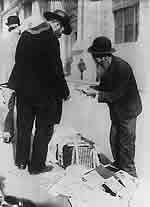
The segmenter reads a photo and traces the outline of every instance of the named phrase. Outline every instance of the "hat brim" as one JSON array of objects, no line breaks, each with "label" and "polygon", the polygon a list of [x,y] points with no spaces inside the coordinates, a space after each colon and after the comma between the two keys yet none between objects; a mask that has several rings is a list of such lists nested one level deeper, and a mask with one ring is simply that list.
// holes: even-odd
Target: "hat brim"
[{"label": "hat brim", "polygon": [[55,19],[61,22],[64,28],[63,34],[68,35],[70,35],[72,31],[72,29],[69,21],[65,21],[64,18],[57,14],[52,12],[45,12],[43,15],[46,19],[48,21]]},{"label": "hat brim", "polygon": [[94,50],[92,46],[88,48],[88,52],[94,54],[111,54],[117,51],[116,50],[115,48],[112,48],[108,51],[99,51],[101,50],[97,51],[99,50]]},{"label": "hat brim", "polygon": [[6,22],[5,25],[10,26],[15,24],[19,26],[20,26],[20,23],[15,23],[13,24]]}]

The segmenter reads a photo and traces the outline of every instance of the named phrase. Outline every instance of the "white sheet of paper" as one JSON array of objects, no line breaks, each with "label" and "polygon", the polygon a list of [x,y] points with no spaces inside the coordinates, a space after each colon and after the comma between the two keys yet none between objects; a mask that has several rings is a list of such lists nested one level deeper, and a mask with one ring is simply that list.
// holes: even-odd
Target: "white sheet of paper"
[{"label": "white sheet of paper", "polygon": [[84,183],[92,188],[96,188],[94,187],[98,186],[102,185],[103,181],[104,183],[104,178],[99,175],[96,171],[97,170],[94,170],[88,173],[89,174],[84,175],[82,181],[83,179]]}]

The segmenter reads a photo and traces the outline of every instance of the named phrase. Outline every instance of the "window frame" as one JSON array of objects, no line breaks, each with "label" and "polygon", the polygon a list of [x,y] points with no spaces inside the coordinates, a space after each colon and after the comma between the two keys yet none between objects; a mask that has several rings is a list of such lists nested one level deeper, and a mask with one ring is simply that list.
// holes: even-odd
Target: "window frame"
[{"label": "window frame", "polygon": [[[30,2],[25,2],[24,5],[24,19],[25,19],[32,15],[32,1]],[[26,7],[30,5],[31,6],[30,9],[31,10],[27,12],[26,8],[27,10],[28,8]]]},{"label": "window frame", "polygon": [[[115,27],[114,32],[115,42],[116,44],[132,42],[136,42],[138,41],[139,27],[139,3],[139,2],[132,5],[127,7],[123,7],[118,9],[113,10],[114,20]],[[129,8],[130,9],[133,8],[133,23],[132,25],[133,29],[132,38],[130,41],[127,37],[127,40],[125,35],[126,31],[125,25],[126,27],[125,23],[125,14]],[[117,18],[116,20],[118,12],[121,12],[122,16],[122,20],[121,29],[120,29],[122,33],[121,35],[121,39],[117,39],[117,31],[118,33],[117,26]]]},{"label": "window frame", "polygon": [[1,0],[0,8],[0,12],[4,11],[4,0]]}]

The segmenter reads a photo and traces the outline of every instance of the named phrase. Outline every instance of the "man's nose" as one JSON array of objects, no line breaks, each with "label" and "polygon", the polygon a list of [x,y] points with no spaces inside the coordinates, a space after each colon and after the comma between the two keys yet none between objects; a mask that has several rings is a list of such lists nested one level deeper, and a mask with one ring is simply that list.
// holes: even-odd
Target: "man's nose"
[{"label": "man's nose", "polygon": [[104,64],[104,60],[100,59],[97,61],[98,66],[99,65],[103,65]]}]

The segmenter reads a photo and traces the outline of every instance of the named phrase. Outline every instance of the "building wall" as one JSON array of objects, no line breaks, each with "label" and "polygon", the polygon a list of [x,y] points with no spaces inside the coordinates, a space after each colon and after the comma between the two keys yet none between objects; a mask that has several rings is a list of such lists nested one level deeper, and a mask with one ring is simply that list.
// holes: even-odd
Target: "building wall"
[{"label": "building wall", "polygon": [[[83,82],[88,83],[94,83],[96,80],[96,68],[90,54],[88,54],[87,50],[90,44],[91,46],[93,39],[101,34],[102,30],[103,18],[102,20],[103,15],[100,13],[104,12],[104,8],[102,7],[102,1],[81,0],[79,0],[78,3],[78,21],[77,40],[72,49],[73,59],[71,75],[68,78],[68,80],[75,81],[79,81]],[[84,72],[84,76],[82,81],[81,81],[80,77],[80,73],[78,69],[78,65],[80,58],[83,58],[86,65],[87,70]],[[110,12],[107,12],[105,20],[106,23],[108,14],[110,17]],[[108,10],[108,8],[106,5],[106,9]]]},{"label": "building wall", "polygon": [[137,81],[140,90],[144,92],[150,91],[150,73],[148,69],[149,65],[149,61],[150,57],[149,53],[150,41],[149,37],[150,35],[150,9],[150,1],[148,0],[141,0],[140,2],[140,6],[139,25],[139,34],[137,42],[129,43],[116,44],[115,46],[117,50],[117,54],[122,57],[126,59],[131,65],[133,68]]},{"label": "building wall", "polygon": [[[60,41],[61,49],[61,54],[64,65],[67,60],[71,55],[71,47],[75,40],[75,35],[77,26],[76,11],[76,5],[73,3],[71,6],[71,0],[69,5],[66,0],[64,5],[62,1],[58,0],[55,1],[51,0],[37,0],[25,1],[26,3],[24,6],[21,0],[5,0],[4,3],[4,9],[2,13],[0,13],[1,17],[0,19],[1,21],[1,31],[3,31],[3,32],[7,30],[7,26],[5,24],[9,15],[19,15],[21,22],[23,22],[25,18],[26,18],[32,14],[43,14],[44,11],[49,10],[54,11],[52,10],[58,9],[67,10],[67,12],[69,8],[69,13],[73,16],[71,21],[73,21],[72,23],[73,27],[73,31],[72,35],[68,37],[65,36],[64,35]],[[32,5],[32,10],[31,8]]]},{"label": "building wall", "polygon": [[5,0],[4,3],[4,10],[5,10],[11,5],[9,4],[13,1]]},{"label": "building wall", "polygon": [[[74,56],[74,60],[71,79],[79,79],[79,73],[77,70],[77,63],[81,56],[85,59],[88,69],[85,73],[85,81],[94,81],[95,77],[93,73],[97,69],[95,69],[91,59],[87,53],[87,48],[92,42],[95,37],[103,35],[107,36],[111,39],[114,46],[117,50],[116,54],[128,61],[131,65],[135,74],[138,86],[140,90],[145,91],[150,91],[150,73],[148,69],[149,61],[150,57],[149,53],[150,43],[150,0],[140,0],[139,19],[139,31],[138,40],[135,42],[115,44],[114,40],[114,36],[115,28],[114,19],[112,7],[112,0],[93,1],[87,0],[79,0],[78,7],[78,39],[73,48],[73,53],[78,54]],[[91,68],[94,70],[91,73]],[[78,52],[82,50],[84,52]],[[130,2],[131,1],[125,1]]]},{"label": "building wall", "polygon": [[[150,5],[150,0],[141,0],[139,4],[139,33],[138,38],[136,42],[132,42],[116,44],[114,43],[114,45],[117,51],[116,54],[117,55],[123,58],[129,62],[133,69],[137,82],[139,89],[143,92],[150,92],[150,73],[148,69],[149,62],[150,56],[148,50],[150,46],[150,38],[149,40],[150,32]],[[112,25],[111,27],[114,34],[115,27],[114,29],[114,24],[112,21]],[[111,39],[114,41],[114,36],[112,35]],[[105,33],[101,33],[107,35],[107,33],[103,32]],[[115,20],[112,17],[113,21]],[[111,23],[111,18],[110,21]]]}]

